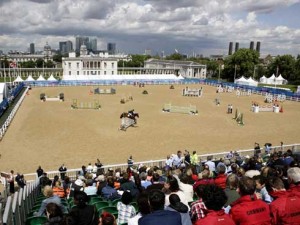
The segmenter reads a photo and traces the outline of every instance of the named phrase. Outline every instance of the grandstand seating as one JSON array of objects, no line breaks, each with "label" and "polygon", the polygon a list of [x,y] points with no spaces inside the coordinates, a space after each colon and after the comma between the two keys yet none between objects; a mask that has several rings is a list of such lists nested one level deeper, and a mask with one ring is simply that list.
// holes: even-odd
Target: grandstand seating
[{"label": "grandstand seating", "polygon": [[[2,220],[4,225],[35,225],[45,221],[46,217],[33,217],[33,212],[38,210],[42,201],[46,198],[41,194],[40,189],[38,186],[39,181],[37,178],[36,180],[28,181],[26,186],[22,189],[21,189],[12,196],[8,196],[8,192],[6,189],[2,194],[6,200],[5,210],[4,211]],[[106,201],[99,196],[91,196],[89,203],[95,205],[99,213],[105,211],[109,212],[113,214],[117,217],[118,213],[116,206],[117,202],[121,200],[119,199],[112,201]],[[300,144],[293,144],[295,145],[275,146],[271,147],[271,150],[275,150],[290,149],[297,155],[300,149]],[[142,162],[134,163],[138,165],[142,163],[147,166],[162,165],[165,160],[161,160],[156,162]],[[73,199],[69,198],[68,200],[62,199],[62,203],[70,210],[74,206]],[[254,151],[252,148],[248,150],[243,150],[237,152],[241,155],[253,155]],[[224,152],[222,153],[214,154],[214,158],[216,158],[216,155],[220,157],[225,157],[228,152]],[[204,159],[207,156],[212,154],[200,155],[199,157]],[[136,201],[130,204],[132,204],[136,209],[138,209]],[[117,168],[121,165],[116,165],[115,167],[110,165],[109,168]],[[53,172],[53,175],[59,173]],[[103,166],[106,171],[107,167]]]}]

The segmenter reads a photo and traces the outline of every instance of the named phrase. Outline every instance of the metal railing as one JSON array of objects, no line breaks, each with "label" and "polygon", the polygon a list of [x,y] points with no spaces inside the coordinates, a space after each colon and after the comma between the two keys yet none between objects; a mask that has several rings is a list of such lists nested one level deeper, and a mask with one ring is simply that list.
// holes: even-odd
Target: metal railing
[{"label": "metal railing", "polygon": [[[162,169],[165,165],[166,159],[159,159],[157,160],[152,160],[135,162],[133,165],[138,166],[142,164],[143,165],[147,167],[151,167],[156,166]],[[205,162],[206,161],[208,156],[212,156],[215,161],[219,160],[221,158],[226,158],[226,157],[230,151],[229,149],[228,151],[224,152],[211,153],[198,155],[198,157],[201,162]],[[294,152],[300,151],[300,144],[290,144],[288,145],[278,146],[274,146],[270,148],[270,152],[275,151],[287,151],[285,150],[290,149]],[[121,171],[125,170],[129,167],[127,163],[123,163],[121,164],[111,164],[102,166],[105,172],[106,171],[110,168],[114,169],[113,170],[117,169],[121,169]],[[69,169],[67,170],[65,175],[70,177],[71,179],[75,179],[78,175],[78,173],[83,169],[79,168],[74,168],[76,169]],[[244,157],[248,155],[251,156],[254,154],[254,148],[250,149],[242,150],[232,150],[234,153],[235,151],[242,157]],[[60,176],[60,172],[57,170],[53,171],[49,171],[47,172],[47,176],[51,179],[53,179],[56,175]],[[30,173],[28,174],[24,174],[25,179],[28,180],[34,180],[38,177],[36,173]],[[265,148],[261,148],[262,152]]]},{"label": "metal railing", "polygon": [[2,139],[5,133],[13,119],[15,115],[22,103],[24,99],[29,88],[28,86],[26,89],[19,100],[18,101],[16,105],[15,105],[13,109],[10,113],[6,120],[0,129],[0,140]]}]

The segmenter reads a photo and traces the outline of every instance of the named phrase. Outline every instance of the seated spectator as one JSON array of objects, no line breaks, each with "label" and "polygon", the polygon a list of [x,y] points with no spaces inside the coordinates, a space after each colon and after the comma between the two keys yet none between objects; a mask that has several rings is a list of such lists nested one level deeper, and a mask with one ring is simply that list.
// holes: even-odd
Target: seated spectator
[{"label": "seated spectator", "polygon": [[148,186],[147,186],[146,190],[149,191],[154,189],[161,190],[163,189],[164,185],[163,183],[159,182],[160,176],[158,173],[154,173],[152,179],[152,184]]},{"label": "seated spectator", "polygon": [[207,156],[207,161],[205,162],[205,166],[206,164],[209,168],[209,171],[213,173],[214,175],[216,171],[216,167],[215,162],[212,161],[213,157],[214,156]]},{"label": "seated spectator", "polygon": [[260,194],[259,195],[259,198],[263,200],[264,202],[268,203],[268,204],[272,202],[273,199],[272,198],[269,194],[267,190],[266,189],[265,185],[266,181],[266,178],[261,175],[257,175],[259,176],[254,176],[253,178],[255,182],[256,186],[256,193]]},{"label": "seated spectator", "polygon": [[114,215],[110,214],[112,213],[107,212],[103,212],[100,217],[99,220],[99,225],[117,225],[116,219],[115,219]]},{"label": "seated spectator", "polygon": [[300,195],[300,168],[298,167],[293,167],[289,169],[288,168],[287,175],[290,182],[290,191],[295,193],[296,194]]},{"label": "seated spectator", "polygon": [[200,174],[198,182],[197,180],[193,186],[194,190],[196,190],[196,189],[199,185],[203,185],[214,184],[214,179],[209,177],[210,175],[210,171],[208,169],[204,169]]},{"label": "seated spectator", "polygon": [[179,178],[181,179],[177,182],[179,182],[179,185],[180,191],[181,189],[185,196],[185,200],[186,198],[187,202],[189,202],[193,201],[194,193],[193,186],[190,184],[188,184],[189,178],[186,174],[184,174]]},{"label": "seated spectator", "polygon": [[183,204],[180,200],[179,196],[176,194],[171,194],[169,197],[169,199],[170,205],[166,207],[166,210],[175,211],[179,212],[181,216],[181,218],[182,224],[187,225],[192,225],[191,219],[189,213],[189,209],[187,205]]},{"label": "seated spectator", "polygon": [[165,200],[165,195],[162,191],[158,190],[151,190],[149,194],[149,201],[152,211],[152,213],[143,216],[139,219],[138,224],[141,225],[154,225],[158,224],[169,225],[182,225],[181,221],[181,217],[179,213],[177,212],[172,211],[164,210]]},{"label": "seated spectator", "polygon": [[277,177],[276,177],[268,179],[266,186],[266,187],[270,194],[274,199],[274,201],[270,203],[271,219],[272,217],[272,224],[299,224],[300,222],[300,196],[292,192],[287,192],[284,187],[284,185],[281,179]]},{"label": "seated spectator", "polygon": [[200,185],[196,188],[195,192],[198,198],[199,199],[193,202],[192,201],[190,213],[191,217],[191,220],[194,222],[205,217],[206,207],[202,199],[203,191],[203,190],[206,185]]},{"label": "seated spectator", "polygon": [[284,152],[284,157],[283,162],[285,166],[290,166],[293,161],[294,161],[293,156],[293,154],[291,150],[289,148],[285,154]]},{"label": "seated spectator", "polygon": [[[152,184],[151,181],[147,180],[147,174],[145,172],[141,172],[143,173],[139,173],[141,174],[139,175],[141,180],[141,186],[145,189]],[[152,176],[151,177],[152,179]]]},{"label": "seated spectator", "polygon": [[94,180],[98,183],[96,183],[97,191],[97,195],[101,195],[102,190],[107,184],[106,180],[104,175],[102,174],[103,175],[98,175],[98,177]]},{"label": "seated spectator", "polygon": [[40,185],[42,190],[45,186],[50,185],[51,185],[52,182],[51,181],[47,176],[47,173],[43,173],[42,177],[41,175],[39,182],[40,180]]},{"label": "seated spectator", "polygon": [[47,203],[46,210],[47,222],[43,224],[46,225],[59,225],[63,224],[64,220],[63,215],[63,213],[61,209],[57,204],[53,203],[49,203],[48,205]]},{"label": "seated spectator", "polygon": [[137,203],[139,211],[139,213],[135,216],[131,218],[128,219],[128,225],[138,225],[138,221],[141,217],[145,215],[150,214],[151,210],[148,199],[148,193],[146,192],[141,192],[137,198]]},{"label": "seated spectator", "polygon": [[19,187],[20,188],[24,188],[26,185],[26,180],[24,179],[24,175],[19,173],[18,172],[16,178],[15,176],[15,181],[16,181]]},{"label": "seated spectator", "polygon": [[255,183],[253,179],[245,176],[240,178],[238,189],[239,193],[240,193],[241,197],[231,205],[230,215],[236,224],[241,224],[245,225],[256,224],[267,225],[271,224],[270,210],[268,204],[257,198],[255,194]]},{"label": "seated spectator", "polygon": [[235,223],[229,215],[225,214],[224,210],[222,209],[225,204],[227,200],[227,198],[223,189],[215,185],[205,185],[202,197],[205,204],[208,210],[205,217],[204,218],[197,221],[196,221],[195,225],[209,224],[210,225],[235,225]]},{"label": "seated spectator", "polygon": [[[227,201],[225,205],[225,207],[229,206],[230,208],[231,203],[235,202],[236,200],[240,198],[240,194],[237,192],[238,184],[239,181],[237,176],[235,174],[230,174],[227,178],[226,180],[226,184],[225,193],[227,197]],[[228,211],[230,209],[229,207]]]},{"label": "seated spectator", "polygon": [[66,195],[64,188],[61,186],[61,182],[58,180],[57,182],[56,180],[55,186],[51,189],[53,189],[53,194],[59,196],[60,198],[64,198]]},{"label": "seated spectator", "polygon": [[131,201],[132,203],[133,198],[129,191],[124,191],[121,198],[121,201],[117,203],[118,215],[118,224],[127,223],[129,218],[131,218],[135,216],[136,215],[136,211],[134,207],[135,206],[130,205]]},{"label": "seated spectator", "polygon": [[48,185],[44,187],[43,192],[43,193],[46,198],[42,202],[39,210],[33,215],[38,216],[42,216],[44,215],[47,204],[51,203],[55,203],[56,204],[61,208],[62,212],[66,212],[66,211],[65,207],[61,204],[61,200],[59,196],[53,195],[53,191],[51,187],[51,186]]},{"label": "seated spectator", "polygon": [[71,184],[70,178],[67,176],[66,175],[63,183],[63,187],[65,192],[65,196],[69,196],[70,192],[70,188]]},{"label": "seated spectator", "polygon": [[220,187],[224,190],[226,186],[226,182],[227,176],[225,173],[226,172],[226,168],[224,164],[223,166],[222,164],[217,167],[217,175],[214,179],[215,186],[216,185]]},{"label": "seated spectator", "polygon": [[136,197],[139,193],[139,191],[136,185],[133,181],[129,179],[129,177],[128,173],[124,173],[123,176],[123,182],[121,183],[120,190],[125,191],[129,191],[134,199],[135,197],[136,199]]},{"label": "seated spectator", "polygon": [[181,189],[180,191],[178,180],[173,176],[169,176],[167,181],[164,185],[164,192],[166,193],[165,206],[168,206],[170,204],[169,201],[169,195],[172,194],[177,194],[179,197],[182,203],[185,203],[183,204],[188,205],[188,201],[187,201],[184,193]]},{"label": "seated spectator", "polygon": [[82,191],[84,190],[84,186],[85,184],[83,180],[85,180],[83,176],[78,176],[76,180],[75,181],[71,183],[70,188],[70,192],[69,197],[73,197],[74,196],[74,192],[77,191]]},{"label": "seated spectator", "polygon": [[52,181],[52,185],[51,183],[52,188],[53,188],[58,180],[60,180],[58,175],[55,175]]},{"label": "seated spectator", "polygon": [[94,183],[92,179],[88,179],[86,182],[86,186],[84,187],[84,191],[88,196],[92,195],[96,195],[97,193],[97,188],[94,184]]},{"label": "seated spectator", "polygon": [[75,205],[71,210],[68,217],[68,225],[98,225],[99,217],[96,207],[93,205],[88,205],[89,198],[88,197],[86,193],[82,191],[75,191],[74,194],[74,201]]},{"label": "seated spectator", "polygon": [[112,177],[108,177],[107,180],[107,185],[103,188],[102,189],[101,196],[106,200],[112,200],[121,198],[121,197],[118,193],[116,189],[114,187],[114,178]]}]

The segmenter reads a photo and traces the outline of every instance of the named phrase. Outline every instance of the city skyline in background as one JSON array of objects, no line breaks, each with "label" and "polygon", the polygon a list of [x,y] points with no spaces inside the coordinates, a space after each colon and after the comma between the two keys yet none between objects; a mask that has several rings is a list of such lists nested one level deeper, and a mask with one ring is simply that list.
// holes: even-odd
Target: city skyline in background
[{"label": "city skyline in background", "polygon": [[264,43],[260,50],[262,55],[274,55],[291,54],[295,56],[300,53],[300,27],[299,22],[300,0],[290,0],[282,1],[278,0],[260,1],[217,0],[208,2],[186,0],[181,2],[176,2],[169,0],[160,1],[150,0],[126,0],[122,1],[94,0],[87,1],[77,0],[65,0],[61,1],[53,0],[16,0],[12,1],[4,0],[0,2],[0,50],[7,52],[11,50],[30,51],[30,43],[34,43],[35,51],[41,51],[47,42],[54,49],[60,49],[60,42],[72,42],[74,51],[76,48],[76,36],[94,37],[93,46],[86,46],[95,49],[95,42],[98,50],[108,50],[108,44],[113,43],[112,49],[116,52],[130,54],[143,54],[150,51],[152,55],[163,53],[171,54],[177,51],[182,54],[191,55],[201,55],[208,56],[213,54],[228,55],[228,42],[239,43],[239,48],[249,48],[250,41]]}]

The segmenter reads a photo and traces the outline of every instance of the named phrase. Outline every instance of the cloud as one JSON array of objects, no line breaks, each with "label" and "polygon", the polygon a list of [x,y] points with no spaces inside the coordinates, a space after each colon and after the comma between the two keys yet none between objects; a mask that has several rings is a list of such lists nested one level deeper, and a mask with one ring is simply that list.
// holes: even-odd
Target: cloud
[{"label": "cloud", "polygon": [[[267,0],[263,1],[253,0],[213,0],[206,2],[198,0],[186,0],[182,1],[166,0],[70,0],[16,0],[12,1],[2,0],[0,4],[0,50],[19,49],[26,49],[30,42],[34,42],[41,47],[47,42],[54,48],[58,48],[58,41],[73,40],[75,35],[95,36],[101,44],[100,48],[105,48],[105,42],[115,42],[120,51],[124,51],[136,53],[141,53],[147,48],[152,48],[153,52],[168,51],[173,52],[175,47],[183,52],[191,52],[196,51],[205,55],[223,53],[227,54],[228,41],[240,42],[240,46],[249,47],[249,41],[262,41],[262,51],[269,53],[276,51],[271,45],[278,46],[286,41],[292,47],[287,50],[295,55],[299,50],[299,24],[295,21],[292,25],[275,23],[274,16],[278,16],[280,10],[285,9],[287,14],[289,9],[296,6],[300,8],[299,0]],[[265,17],[274,23],[266,23]],[[300,18],[294,12],[294,18]]]}]

